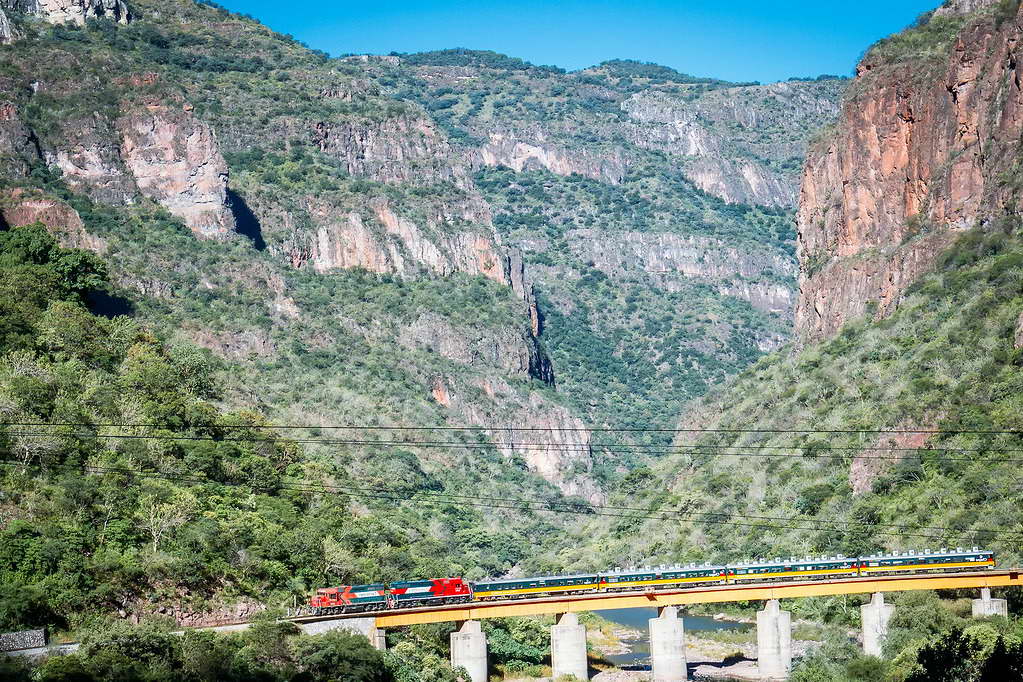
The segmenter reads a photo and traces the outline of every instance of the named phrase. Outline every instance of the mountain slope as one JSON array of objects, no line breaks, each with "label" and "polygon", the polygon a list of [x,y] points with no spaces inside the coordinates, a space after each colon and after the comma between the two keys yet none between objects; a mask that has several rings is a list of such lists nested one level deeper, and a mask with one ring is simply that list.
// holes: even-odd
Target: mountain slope
[{"label": "mountain slope", "polygon": [[981,10],[984,20],[946,8],[926,18],[912,31],[886,39],[869,50],[860,65],[837,131],[812,154],[802,187],[798,218],[800,261],[800,298],[795,314],[797,335],[808,340],[830,337],[846,322],[873,310],[879,318],[898,305],[903,291],[917,276],[933,267],[937,255],[955,239],[957,232],[1019,210],[1017,144],[1023,120],[1014,45],[1020,34],[1011,1]]},{"label": "mountain slope", "polygon": [[[361,421],[368,414],[386,423],[473,425],[489,433],[511,424],[540,429],[669,420],[678,405],[785,340],[794,282],[786,211],[809,126],[833,115],[842,80],[742,86],[688,77],[663,68],[616,61],[573,75],[488,53],[463,52],[331,60],[247,19],[207,5],[140,1],[130,5],[127,25],[82,15],[79,25],[47,25],[49,8],[6,3],[18,39],[5,48],[2,151],[11,162],[9,183],[40,194],[9,195],[5,215],[13,225],[35,215],[29,203],[49,202],[52,227],[84,232],[87,243],[104,246],[115,276],[142,316],[174,338],[207,346],[231,366],[228,400],[240,404],[258,401],[282,420],[307,423]],[[598,500],[610,456],[595,471],[585,430],[572,443],[581,454],[533,453],[524,464],[563,492]],[[542,213],[519,193],[536,176],[546,186]],[[619,244],[632,255],[622,262],[591,251],[596,243]],[[754,183],[725,189],[718,181],[735,176]],[[541,245],[539,226],[563,238]],[[753,209],[724,201],[755,201],[776,207]],[[619,291],[591,286],[603,274]],[[537,445],[561,439],[550,430]],[[584,321],[574,309],[597,311]]]},{"label": "mountain slope", "polygon": [[[169,568],[153,602],[137,598],[152,585],[142,579],[116,606],[134,617],[183,599],[191,623],[208,617],[201,610],[244,598],[284,604],[325,580],[356,582],[396,575],[505,574],[560,543],[575,518],[541,506],[603,502],[610,482],[639,461],[594,438],[591,426],[669,422],[680,405],[785,340],[794,287],[790,201],[809,126],[833,115],[843,81],[831,79],[757,86],[693,79],[659,67],[617,61],[572,75],[485,53],[360,57],[332,60],[244,17],[188,0],[137,0],[110,16],[106,4],[83,0],[61,5],[4,0],[11,40],[0,46],[0,229],[42,223],[65,245],[94,250],[108,263],[113,286],[88,300],[95,313],[131,315],[169,348],[196,347],[220,389],[213,400],[224,413],[254,409],[276,424],[308,426],[287,432],[305,444],[288,473],[291,484],[393,491],[391,497],[258,498],[303,537],[268,531],[303,545],[297,560],[252,556],[265,533],[216,541],[230,580],[189,582]],[[146,567],[164,556],[186,557],[214,494],[186,486],[166,492],[191,514],[151,547],[135,538],[117,550]],[[88,402],[72,410],[90,440],[111,437],[100,425],[132,420],[137,413]],[[539,503],[540,509],[473,508],[429,498],[441,493],[506,499],[511,493]],[[25,526],[2,525],[16,556],[23,534],[51,537],[65,528],[50,507]],[[118,460],[118,449],[99,448],[75,463],[67,478],[105,489],[111,482],[83,468]],[[46,488],[47,506],[63,494],[55,471],[30,468],[17,489]],[[50,580],[60,567],[12,564],[20,585]],[[83,611],[58,614],[70,623],[115,603],[82,588]],[[144,460],[146,474],[174,474],[182,464],[168,459]],[[83,504],[82,529],[106,509]],[[628,443],[663,443],[660,436],[641,436]]]},{"label": "mountain slope", "polygon": [[[1002,4],[952,18],[957,28],[950,35],[943,14],[879,45],[864,57],[868,67],[895,45],[913,48],[889,57],[885,79],[863,65],[833,142],[814,151],[806,166],[808,186],[800,212],[801,269],[805,277],[821,254],[831,259],[801,301],[821,300],[826,319],[847,320],[830,338],[763,358],[733,380],[688,407],[679,426],[675,453],[623,480],[609,502],[670,513],[670,518],[612,524],[596,521],[582,531],[574,566],[587,565],[596,550],[618,561],[726,560],[761,556],[850,553],[961,545],[995,547],[1003,564],[1014,565],[1021,558],[1018,475],[1023,378],[1023,256],[1016,171],[1020,151],[1014,113],[1020,99],[1017,59],[1021,18]],[[1001,122],[983,142],[984,154],[974,153],[975,138],[963,140],[966,152],[950,154],[953,166],[967,158],[977,174],[973,185],[948,184],[944,174],[950,167],[942,154],[914,166],[927,181],[919,186],[927,199],[907,220],[932,225],[932,233],[907,236],[898,221],[874,223],[876,248],[848,256],[844,241],[805,246],[823,228],[804,221],[819,196],[830,196],[847,210],[887,191],[884,182],[868,186],[863,179],[882,175],[892,158],[907,161],[897,146],[866,155],[860,140],[907,123],[902,111],[878,111],[869,104],[896,92],[901,102],[916,102],[914,127],[940,136],[935,142],[917,141],[921,149],[941,148],[953,109],[941,103],[964,98],[945,78],[972,62],[971,53],[998,61],[985,73],[987,120]],[[884,279],[898,290],[872,320],[873,307],[842,279],[826,275],[840,267],[871,284],[872,257],[915,250],[923,264],[891,265]],[[972,228],[928,223],[927,207],[956,206]],[[848,160],[841,175],[818,175],[836,157]],[[834,219],[836,225],[867,224],[847,213]],[[874,116],[865,129],[859,111]],[[960,200],[965,186],[977,200]],[[864,184],[854,191],[845,177]],[[806,328],[811,337],[823,330]]]}]

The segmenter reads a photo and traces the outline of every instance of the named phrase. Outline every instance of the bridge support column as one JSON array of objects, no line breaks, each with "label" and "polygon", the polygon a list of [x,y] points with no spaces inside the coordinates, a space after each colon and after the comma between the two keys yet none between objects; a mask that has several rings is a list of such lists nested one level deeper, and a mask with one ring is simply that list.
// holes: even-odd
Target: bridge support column
[{"label": "bridge support column", "polygon": [[588,681],[588,667],[586,643],[586,631],[585,626],[578,623],[578,616],[574,613],[565,613],[559,617],[556,625],[551,627],[551,653],[553,673],[552,678],[556,679],[563,675],[571,675],[584,682]]},{"label": "bridge support column", "polygon": [[861,616],[864,653],[869,656],[881,657],[884,640],[887,635],[889,621],[894,611],[894,605],[884,603],[883,593],[873,593],[870,603],[860,606]]},{"label": "bridge support column", "polygon": [[758,611],[757,618],[758,669],[762,680],[783,680],[788,678],[791,667],[791,613],[781,610],[779,600],[768,600],[763,611]]},{"label": "bridge support column", "polygon": [[684,627],[684,622],[678,615],[678,608],[669,606],[661,609],[658,617],[649,620],[651,662],[653,682],[683,682],[688,679]]},{"label": "bridge support column", "polygon": [[459,631],[451,633],[450,638],[451,661],[452,667],[463,667],[468,673],[472,682],[488,682],[488,664],[486,636],[482,631],[479,621],[470,621],[463,622]]},{"label": "bridge support column", "polygon": [[991,599],[990,588],[984,587],[981,591],[981,598],[972,600],[972,617],[979,618],[991,616],[1003,616],[1007,617],[1008,613],[1007,608],[1007,600],[1003,599]]},{"label": "bridge support column", "polygon": [[367,636],[374,648],[380,651],[386,651],[386,642],[385,631],[386,630],[374,627],[370,631]]}]

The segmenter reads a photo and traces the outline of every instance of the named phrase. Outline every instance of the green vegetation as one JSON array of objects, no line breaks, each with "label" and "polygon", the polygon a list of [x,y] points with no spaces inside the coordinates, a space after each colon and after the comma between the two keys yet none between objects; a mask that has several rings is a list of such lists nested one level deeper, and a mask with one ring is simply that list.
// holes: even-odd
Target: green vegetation
[{"label": "green vegetation", "polygon": [[480,68],[496,69],[506,71],[527,71],[536,70],[554,73],[564,73],[564,70],[553,66],[537,66],[518,58],[491,51],[473,50],[462,48],[457,48],[408,54],[392,53],[392,55],[401,57],[403,61],[416,66],[464,66]]},{"label": "green vegetation", "polygon": [[[847,325],[836,338],[793,353],[768,356],[690,408],[699,428],[829,429],[827,436],[797,433],[719,434],[679,439],[701,450],[671,457],[653,467],[654,480],[638,489],[624,485],[611,502],[654,509],[691,510],[722,515],[706,521],[646,521],[642,525],[594,522],[580,537],[594,537],[612,560],[727,560],[767,555],[850,554],[929,547],[979,545],[995,548],[1001,564],[1015,564],[1023,554],[1020,520],[1012,454],[1022,448],[1021,351],[1013,343],[1023,299],[1023,241],[1012,219],[989,229],[969,231],[943,256],[939,270],[920,279],[893,315],[879,322],[862,321]],[[917,428],[940,431],[920,443],[896,431]],[[793,519],[783,524],[739,519],[735,515]],[[874,436],[845,430],[892,428],[893,433]],[[592,548],[587,544],[578,555],[580,563]]]},{"label": "green vegetation", "polygon": [[[794,255],[795,232],[790,211],[727,203],[698,189],[680,173],[672,171],[667,157],[658,162],[631,170],[620,183],[612,185],[575,174],[565,177],[542,171],[515,172],[503,167],[479,171],[476,182],[495,210],[494,224],[504,236],[517,242],[537,239],[563,240],[570,229],[591,229],[603,234],[631,231],[714,237],[740,244],[745,251],[768,250]],[[548,249],[553,257],[572,258],[569,246],[555,243]]]},{"label": "green vegetation", "polygon": [[[595,425],[670,425],[680,405],[743,367],[787,335],[787,323],[729,292],[757,284],[791,289],[792,230],[788,211],[727,204],[697,190],[675,170],[676,157],[632,143],[623,102],[646,87],[724,112],[703,98],[732,85],[687,77],[657,67],[617,61],[573,75],[496,54],[455,50],[384,60],[333,60],[209,2],[133,0],[134,23],[52,27],[14,15],[25,39],[1,47],[0,69],[18,114],[48,153],[72,144],[97,152],[115,183],[129,178],[118,153],[122,114],[153,103],[187,111],[210,125],[230,167],[232,195],[249,209],[265,249],[240,240],[202,241],[154,201],[67,178],[37,162],[26,177],[5,177],[3,185],[63,201],[82,217],[87,232],[102,240],[103,260],[58,247],[39,227],[3,233],[0,407],[8,420],[75,424],[39,435],[5,427],[1,444],[15,461],[2,470],[0,565],[4,628],[44,624],[81,632],[106,613],[141,617],[169,604],[178,615],[209,612],[242,599],[287,606],[325,583],[461,574],[470,578],[563,565],[553,550],[572,520],[550,512],[478,509],[430,499],[439,492],[562,501],[558,487],[531,472],[523,458],[499,453],[482,427],[450,433],[454,446],[442,449],[380,439],[370,430],[343,438],[315,424],[451,426],[522,422],[566,405]],[[560,387],[550,388],[522,369],[519,353],[533,351],[526,305],[507,285],[458,273],[439,276],[380,217],[386,208],[444,254],[450,243],[489,234],[488,211],[506,242],[525,249]],[[633,235],[705,240],[714,249],[734,249],[770,266],[726,283],[597,266],[593,243]],[[464,151],[488,142],[492,133],[540,127],[552,145],[585,164],[621,155],[621,182],[612,168],[602,180],[496,168],[470,175]],[[311,260],[321,232],[357,219],[379,244],[411,263],[404,276],[345,270],[317,272]],[[726,152],[791,173],[801,153],[799,126],[770,125]],[[361,170],[349,137],[397,144],[417,132],[429,153],[402,166],[381,147],[379,166]],[[537,667],[544,644],[498,625],[507,669]],[[597,478],[607,484],[642,458],[617,456],[612,443],[599,443]],[[268,423],[311,425],[288,433],[305,447],[275,437]],[[393,656],[414,671],[412,645],[397,642]],[[810,85],[814,97],[836,97],[840,87],[824,81]],[[757,95],[774,122],[784,120],[780,103]],[[399,491],[402,500],[353,492],[373,487]],[[153,424],[130,434],[101,424]],[[132,316],[103,317],[103,301]],[[650,471],[641,467],[628,483],[647,482]],[[50,85],[31,95],[41,73]],[[483,76],[460,81],[464,68]]]},{"label": "green vegetation", "polygon": [[[727,204],[700,191],[676,174],[648,169],[633,171],[617,186],[574,175],[563,177],[544,171],[514,172],[503,167],[479,172],[476,182],[495,210],[494,222],[506,242],[520,247],[535,281],[543,322],[545,343],[557,368],[560,390],[591,423],[628,428],[648,426],[670,427],[684,403],[760,357],[759,338],[787,335],[787,324],[780,317],[757,310],[748,301],[721,292],[721,287],[762,284],[795,287],[790,274],[774,271],[768,262],[790,270],[793,238],[789,213]],[[673,272],[645,273],[643,259],[662,259],[661,253],[692,248],[716,251],[723,244],[735,245],[753,262],[764,263],[761,277],[717,279],[713,263],[693,262],[689,267],[706,269],[707,276],[689,278]],[[604,475],[612,479],[614,467],[633,464],[628,457],[608,453]],[[642,244],[646,234],[654,240],[638,249],[636,257],[615,261],[634,244]],[[650,444],[667,445],[669,437],[644,435]],[[593,260],[609,259],[598,268]]]},{"label": "green vegetation", "polygon": [[615,78],[641,78],[662,81],[667,81],[690,84],[698,83],[705,84],[721,84],[734,85],[717,79],[696,77],[685,74],[669,67],[650,62],[641,62],[636,60],[622,59],[604,61],[596,67]]},{"label": "green vegetation", "polygon": [[456,678],[449,667],[446,676],[427,678],[411,677],[393,654],[384,655],[372,648],[365,637],[340,630],[314,636],[302,635],[294,624],[267,619],[238,634],[222,635],[211,632],[187,631],[183,634],[173,634],[173,622],[157,621],[140,625],[120,623],[90,629],[83,637],[79,651],[71,655],[50,657],[35,669],[11,659],[0,660],[0,676],[11,682],[84,682],[116,680],[127,682],[190,682],[197,681],[224,682],[261,680],[267,682],[403,682],[428,678],[432,682],[455,682]]},{"label": "green vegetation", "polygon": [[[257,405],[274,419],[302,423],[459,424],[482,412],[520,420],[538,392],[548,404],[567,405],[596,425],[669,424],[679,406],[785,338],[788,324],[751,306],[740,293],[754,285],[791,289],[792,231],[789,212],[726,204],[693,188],[673,166],[673,156],[630,143],[622,103],[645,87],[700,100],[724,83],[686,78],[656,66],[616,61],[573,75],[492,53],[454,49],[390,59],[330,60],[248,19],[208,3],[135,1],[131,26],[91,21],[84,27],[28,27],[26,39],[4,47],[3,72],[26,93],[40,72],[61,85],[14,103],[45,149],[59,148],[70,138],[108,153],[111,167],[118,168],[116,120],[121,112],[156,100],[174,108],[189,103],[197,117],[211,125],[230,168],[233,201],[249,210],[262,252],[254,253],[246,243],[202,244],[163,210],[146,201],[114,208],[102,191],[90,195],[43,169],[12,182],[58,196],[81,214],[91,232],[105,239],[112,278],[122,283],[139,319],[172,344],[199,343],[217,360],[223,407]],[[433,254],[414,250],[379,218],[384,208],[441,251],[492,231],[481,217],[492,211],[499,234],[516,247],[542,234],[550,244],[527,252],[527,268],[568,267],[573,277],[535,276],[559,390],[546,389],[508,357],[528,326],[525,307],[505,286],[462,275],[440,277],[421,263]],[[722,283],[631,272],[624,277],[596,268],[580,229],[625,240],[632,232],[713,239],[771,264],[755,276]],[[621,182],[495,169],[464,177],[464,147],[485,144],[492,132],[539,127],[573,155],[591,159],[624,155],[629,161]],[[450,486],[513,484],[540,497],[557,496],[554,486],[531,475],[523,461],[504,459],[490,447],[449,457],[428,449],[410,449],[425,477],[444,481],[454,460],[465,469]],[[323,249],[323,231],[342,230],[348,220],[360,220],[377,245],[406,263],[405,278],[356,271],[314,272],[313,249]],[[395,145],[432,117],[445,134],[432,139],[431,155],[397,168],[381,147],[379,166],[356,170],[343,140],[365,137]],[[764,127],[758,147],[727,151],[792,172],[802,133],[777,110],[780,104],[764,94],[755,105],[786,125]],[[309,450],[380,479],[386,458],[379,447],[331,449],[313,443]],[[451,338],[497,340],[498,354],[443,344]],[[459,397],[460,408],[445,408],[432,395],[439,380]],[[836,97],[840,87],[824,81],[807,86],[814,98]],[[438,337],[410,330],[423,318],[441,330]],[[602,477],[625,463],[607,455]],[[487,77],[463,79],[466,68]]]},{"label": "green vegetation", "polygon": [[967,21],[966,15],[952,14],[934,16],[934,12],[928,12],[921,15],[910,28],[878,41],[867,52],[867,59],[879,61],[883,64],[901,63],[911,60],[944,60],[960,31]]},{"label": "green vegetation", "polygon": [[822,647],[794,666],[791,679],[797,682],[996,682],[1023,679],[1023,620],[994,617],[979,621],[968,618],[969,608],[967,603],[965,613],[957,608],[959,602],[943,600],[932,592],[909,592],[895,596],[896,609],[890,623],[883,659],[865,656],[856,645],[837,632],[829,637]]},{"label": "green vegetation", "polygon": [[[56,428],[6,426],[0,430],[0,443],[8,461],[1,471],[5,524],[0,533],[0,630],[39,625],[79,628],[97,614],[121,611],[144,613],[166,603],[196,613],[243,597],[283,606],[328,582],[360,583],[395,577],[498,573],[521,560],[533,537],[549,536],[549,524],[538,515],[516,530],[517,513],[502,513],[502,529],[493,528],[475,510],[413,501],[417,493],[467,485],[466,475],[487,478],[486,470],[505,469],[500,481],[517,478],[489,448],[465,456],[474,459],[472,475],[449,472],[443,479],[412,452],[397,447],[307,455],[266,428],[264,418],[249,411],[225,412],[210,402],[224,391],[211,373],[220,363],[193,346],[164,344],[132,318],[95,316],[83,305],[91,290],[104,284],[104,266],[92,254],[60,248],[40,225],[0,232],[0,290],[17,294],[3,297],[5,326],[0,347],[0,400],[7,423],[68,423]],[[397,480],[410,504],[395,507],[389,498],[352,500],[338,494],[350,486],[374,485],[393,486]],[[361,477],[362,459],[380,479]],[[100,424],[156,425],[110,430]],[[161,239],[158,222],[150,224],[153,239]],[[520,486],[533,485],[520,469]]]}]

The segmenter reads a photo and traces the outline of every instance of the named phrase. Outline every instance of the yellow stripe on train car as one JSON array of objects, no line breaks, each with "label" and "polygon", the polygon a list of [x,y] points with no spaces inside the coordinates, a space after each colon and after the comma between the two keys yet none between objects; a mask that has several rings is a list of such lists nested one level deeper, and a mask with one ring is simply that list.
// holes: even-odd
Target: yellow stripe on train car
[{"label": "yellow stripe on train car", "polygon": [[593,589],[598,586],[595,584],[582,584],[578,585],[554,586],[547,587],[525,588],[520,588],[501,590],[475,591],[474,595],[478,597],[489,596],[499,596],[515,594],[525,594],[545,592],[552,592],[569,591],[585,589]]},{"label": "yellow stripe on train car", "polygon": [[734,581],[743,580],[756,580],[768,577],[785,577],[815,575],[831,575],[840,574],[857,573],[857,569],[854,567],[839,569],[818,569],[807,571],[788,571],[765,573],[737,574],[730,574],[729,579]]},{"label": "yellow stripe on train car", "polygon": [[987,560],[978,562],[953,562],[922,564],[913,564],[886,566],[868,566],[861,569],[864,572],[877,572],[899,570],[914,570],[941,567],[968,567],[995,566],[994,560]]}]

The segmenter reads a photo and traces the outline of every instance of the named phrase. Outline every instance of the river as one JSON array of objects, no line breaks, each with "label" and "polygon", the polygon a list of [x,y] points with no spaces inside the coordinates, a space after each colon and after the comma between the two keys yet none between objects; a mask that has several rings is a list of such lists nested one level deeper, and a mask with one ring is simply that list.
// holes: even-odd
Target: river
[{"label": "river", "polygon": [[[637,640],[627,641],[631,651],[625,653],[604,655],[605,659],[617,666],[649,665],[649,641],[647,635],[649,619],[657,617],[657,610],[653,608],[632,608],[630,609],[616,609],[596,611],[598,615],[612,622],[640,631],[643,635]],[[685,614],[683,619],[686,633],[726,630],[750,630],[753,624],[723,620],[716,620],[711,617]]]}]

